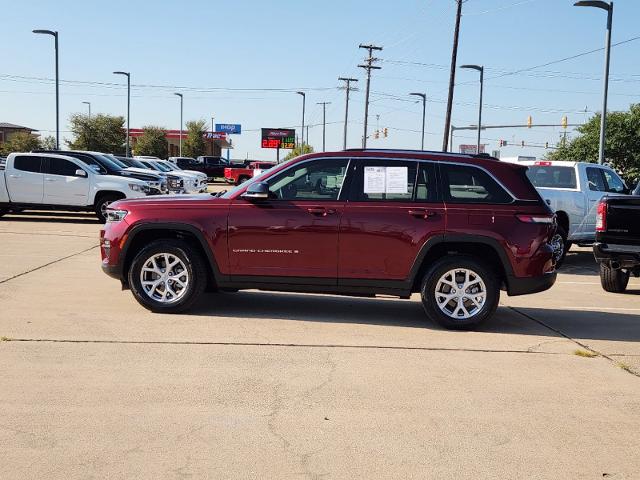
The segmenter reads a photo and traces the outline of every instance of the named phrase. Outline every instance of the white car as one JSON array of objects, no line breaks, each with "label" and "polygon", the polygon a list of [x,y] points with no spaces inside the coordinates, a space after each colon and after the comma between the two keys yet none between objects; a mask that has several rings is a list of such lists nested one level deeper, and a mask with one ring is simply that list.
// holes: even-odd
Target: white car
[{"label": "white car", "polygon": [[182,172],[190,174],[200,178],[202,182],[207,183],[207,176],[205,173],[193,170],[183,169],[179,167],[170,161],[160,160],[156,162],[158,162],[164,165],[168,168],[170,168],[172,172]]},{"label": "white car", "polygon": [[121,199],[146,197],[150,192],[149,184],[142,180],[115,175],[103,174],[96,169],[73,157],[59,154],[33,153],[13,153],[8,156],[3,170],[0,169],[0,216],[11,210],[46,209],[73,211],[93,211],[102,222],[106,221],[108,204]]},{"label": "white car", "polygon": [[202,193],[207,191],[207,184],[206,177],[204,178],[182,171],[175,171],[170,167],[164,164],[162,160],[141,160],[140,161],[151,168],[163,173],[169,173],[177,176],[181,178],[183,182],[183,193],[191,194],[196,193]]}]

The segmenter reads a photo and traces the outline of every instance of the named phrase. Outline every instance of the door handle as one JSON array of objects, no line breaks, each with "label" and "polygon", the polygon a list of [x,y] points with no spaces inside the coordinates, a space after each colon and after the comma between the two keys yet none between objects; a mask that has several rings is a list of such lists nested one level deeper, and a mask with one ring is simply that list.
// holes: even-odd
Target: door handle
[{"label": "door handle", "polygon": [[45,181],[52,182],[56,181],[56,179],[55,178],[45,177]]},{"label": "door handle", "polygon": [[311,207],[307,208],[307,210],[310,214],[320,216],[326,216],[329,214],[333,214],[337,211],[334,209],[327,209],[323,207]]},{"label": "door handle", "polygon": [[426,218],[435,216],[436,214],[435,212],[427,210],[428,209],[409,209],[408,212],[409,215],[419,218],[423,218],[426,219]]},{"label": "door handle", "polygon": [[11,177],[9,178],[20,178],[21,176],[22,175],[13,174],[8,175]]}]

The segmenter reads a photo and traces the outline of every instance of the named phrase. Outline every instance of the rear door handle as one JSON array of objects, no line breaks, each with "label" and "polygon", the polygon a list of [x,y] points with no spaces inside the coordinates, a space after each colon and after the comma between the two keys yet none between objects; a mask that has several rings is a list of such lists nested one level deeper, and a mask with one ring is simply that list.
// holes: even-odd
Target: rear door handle
[{"label": "rear door handle", "polygon": [[408,209],[408,214],[415,217],[422,218],[426,219],[426,218],[435,216],[436,214],[435,212],[427,210],[428,209]]},{"label": "rear door handle", "polygon": [[22,175],[13,174],[8,175],[12,178],[20,178],[21,176]]},{"label": "rear door handle", "polygon": [[323,207],[311,207],[307,208],[307,210],[310,214],[320,216],[326,216],[329,214],[333,214],[335,213],[335,209],[327,209]]},{"label": "rear door handle", "polygon": [[45,177],[45,181],[52,182],[56,181],[56,179],[55,178]]}]

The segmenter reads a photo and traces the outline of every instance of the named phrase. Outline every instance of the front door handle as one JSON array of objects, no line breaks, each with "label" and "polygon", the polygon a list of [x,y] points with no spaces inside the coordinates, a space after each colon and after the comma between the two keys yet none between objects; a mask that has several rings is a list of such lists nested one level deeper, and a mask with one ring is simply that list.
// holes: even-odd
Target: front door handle
[{"label": "front door handle", "polygon": [[318,216],[326,216],[329,214],[333,214],[335,213],[335,209],[327,209],[323,207],[311,207],[307,208],[307,210],[310,214]]},{"label": "front door handle", "polygon": [[435,216],[436,214],[435,212],[427,210],[428,209],[409,209],[408,212],[409,215],[419,218],[424,218],[424,219]]},{"label": "front door handle", "polygon": [[45,177],[45,181],[49,182],[53,182],[57,180],[55,178]]}]

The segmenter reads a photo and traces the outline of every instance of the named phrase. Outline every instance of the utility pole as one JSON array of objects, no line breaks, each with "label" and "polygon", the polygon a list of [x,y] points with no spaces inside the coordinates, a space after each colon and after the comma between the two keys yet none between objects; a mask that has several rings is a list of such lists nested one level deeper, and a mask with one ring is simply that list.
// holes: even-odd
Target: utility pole
[{"label": "utility pole", "polygon": [[126,149],[125,156],[128,157],[130,156],[130,105],[131,91],[130,72],[117,71],[112,74],[127,76],[127,117],[126,140]]},{"label": "utility pole", "polygon": [[332,103],[330,102],[317,102],[318,105],[322,105],[323,111],[323,120],[322,141],[322,152],[326,151],[325,143],[326,139],[326,105],[328,105]]},{"label": "utility pole", "polygon": [[82,101],[82,103],[87,105],[88,107],[88,117],[90,121],[91,119],[91,102],[87,101]]},{"label": "utility pole", "polygon": [[38,29],[33,31],[33,33],[38,34],[43,34],[50,35],[54,37],[55,60],[55,75],[56,109],[56,150],[60,149],[60,141],[59,108],[59,68],[58,31],[55,31]]},{"label": "utility pole", "polygon": [[484,71],[484,66],[476,65],[462,65],[461,68],[464,69],[470,69],[478,71],[480,75],[480,82],[479,105],[478,121],[477,144],[477,153],[480,154],[481,142],[482,116],[483,93]]},{"label": "utility pole", "polygon": [[463,0],[457,0],[457,10],[453,43],[451,64],[448,96],[443,139],[442,150],[446,153],[448,144],[448,139],[451,123],[451,117],[453,101],[456,69],[457,56],[459,33],[461,16],[461,12]]},{"label": "utility pole", "polygon": [[422,127],[421,146],[421,150],[424,150],[424,144],[425,128],[426,106],[426,95],[427,94],[423,93],[414,92],[409,94],[411,96],[416,96],[422,99]]},{"label": "utility pole", "polygon": [[365,59],[365,63],[357,66],[364,69],[367,71],[367,78],[365,98],[364,128],[364,132],[362,144],[363,148],[366,150],[368,122],[368,118],[369,96],[370,92],[371,70],[381,69],[381,66],[376,66],[373,64],[381,59],[373,57],[373,51],[381,51],[382,47],[360,44],[359,48],[368,50],[369,56]]},{"label": "utility pole", "polygon": [[182,156],[182,146],[183,130],[182,132],[183,124],[183,94],[179,93],[173,93],[180,98],[180,121],[179,142],[179,156]]},{"label": "utility pole", "polygon": [[301,131],[300,152],[301,154],[304,153],[304,140],[305,116],[306,94],[303,92],[298,90],[297,94],[302,96],[302,120]]},{"label": "utility pole", "polygon": [[338,80],[345,82],[344,88],[346,92],[345,113],[344,127],[343,138],[343,150],[346,150],[347,146],[348,117],[350,91],[355,90],[355,87],[351,87],[351,82],[356,82],[359,80],[354,78],[339,77]]},{"label": "utility pole", "polygon": [[[211,129],[212,133],[211,138],[211,154],[213,157],[214,153],[214,134],[213,134],[215,131],[214,121],[214,117],[212,115],[211,120]],[[222,151],[221,154],[222,156]]]}]

